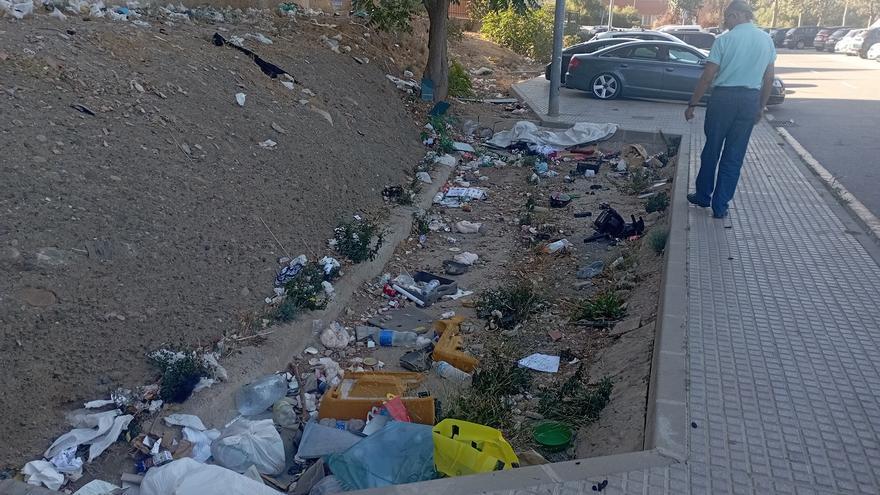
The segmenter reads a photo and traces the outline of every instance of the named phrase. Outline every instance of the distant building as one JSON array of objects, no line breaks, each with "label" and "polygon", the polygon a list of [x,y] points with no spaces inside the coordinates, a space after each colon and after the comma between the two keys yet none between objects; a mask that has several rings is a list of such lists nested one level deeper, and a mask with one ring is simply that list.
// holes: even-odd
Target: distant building
[{"label": "distant building", "polygon": [[614,7],[632,6],[637,10],[641,17],[641,27],[649,28],[667,12],[668,4],[668,0],[614,0]]}]

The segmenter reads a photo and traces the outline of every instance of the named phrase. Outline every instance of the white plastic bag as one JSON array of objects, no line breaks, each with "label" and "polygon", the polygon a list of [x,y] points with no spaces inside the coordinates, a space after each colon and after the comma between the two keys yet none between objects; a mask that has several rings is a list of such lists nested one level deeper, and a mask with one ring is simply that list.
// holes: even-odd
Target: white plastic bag
[{"label": "white plastic bag", "polygon": [[276,475],[282,472],[285,467],[285,454],[282,440],[271,419],[252,421],[242,418],[237,420],[224,429],[220,437],[213,443],[211,450],[214,460],[220,465],[239,473],[243,472],[251,465],[255,465],[261,474]]},{"label": "white plastic bag", "polygon": [[261,483],[255,481],[228,469],[214,465],[201,464],[191,458],[182,458],[161,466],[152,468],[146,474],[140,488],[140,495],[195,495],[212,494],[235,495],[278,495],[278,492]]},{"label": "white plastic bag", "polygon": [[34,5],[32,0],[27,0],[23,1],[19,0],[14,0],[10,1],[6,0],[0,0],[0,10],[4,11],[9,15],[17,19],[21,19],[28,15],[32,15],[34,10]]},{"label": "white plastic bag", "polygon": [[323,345],[328,348],[344,348],[350,343],[350,337],[346,330],[338,322],[334,322],[321,333],[320,340]]},{"label": "white plastic bag", "polygon": [[38,486],[41,484],[52,490],[59,490],[65,479],[64,475],[60,473],[56,470],[54,465],[47,461],[43,460],[36,460],[27,463],[22,470],[25,479],[28,484]]}]

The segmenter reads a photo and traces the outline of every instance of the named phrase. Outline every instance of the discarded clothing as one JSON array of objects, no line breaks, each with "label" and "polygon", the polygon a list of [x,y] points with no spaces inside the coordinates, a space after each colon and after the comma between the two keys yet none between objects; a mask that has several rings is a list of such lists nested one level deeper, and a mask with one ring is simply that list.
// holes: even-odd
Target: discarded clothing
[{"label": "discarded clothing", "polygon": [[263,73],[272,78],[276,78],[280,75],[287,75],[297,82],[292,75],[275,65],[264,60],[253,52],[248,49],[226,40],[218,33],[214,33],[212,41],[215,46],[221,46],[228,45],[246,54],[259,66]]},{"label": "discarded clothing", "polygon": [[274,282],[274,287],[283,287],[297,276],[305,265],[307,261],[306,255],[300,255],[289,262],[287,266],[283,267],[276,276]]},{"label": "discarded clothing", "polygon": [[515,143],[523,142],[531,144],[565,148],[571,146],[575,146],[606,139],[615,134],[618,128],[617,124],[598,124],[582,122],[577,123],[571,128],[561,131],[552,131],[540,128],[530,121],[518,121],[511,130],[497,132],[486,144],[499,148],[506,148]]}]

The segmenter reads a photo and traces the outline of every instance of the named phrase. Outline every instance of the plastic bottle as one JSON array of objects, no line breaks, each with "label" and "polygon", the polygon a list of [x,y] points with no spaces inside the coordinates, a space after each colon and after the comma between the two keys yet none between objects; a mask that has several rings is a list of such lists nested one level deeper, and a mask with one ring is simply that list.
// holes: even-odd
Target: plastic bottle
[{"label": "plastic bottle", "polygon": [[285,376],[276,374],[272,374],[260,378],[241,387],[236,394],[235,399],[237,409],[243,416],[251,416],[262,413],[272,406],[280,399],[286,395],[288,388],[288,383]]},{"label": "plastic bottle", "polygon": [[437,373],[441,376],[452,381],[463,382],[470,380],[473,376],[461,370],[444,361],[440,361],[438,362],[434,362],[432,366]]},{"label": "plastic bottle", "polygon": [[356,334],[359,340],[371,337],[378,345],[386,347],[417,347],[423,340],[415,332],[407,331],[398,331],[386,329],[382,329],[377,327],[360,326],[356,328]]}]

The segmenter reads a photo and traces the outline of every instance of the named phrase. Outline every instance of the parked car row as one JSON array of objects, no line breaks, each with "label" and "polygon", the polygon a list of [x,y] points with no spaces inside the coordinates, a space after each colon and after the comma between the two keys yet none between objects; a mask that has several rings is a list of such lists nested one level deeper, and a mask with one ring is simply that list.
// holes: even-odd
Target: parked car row
[{"label": "parked car row", "polygon": [[[880,44],[880,27],[874,27],[866,29],[859,29],[843,26],[830,27],[808,26],[793,28],[772,28],[768,31],[776,46],[794,49],[802,49],[810,45],[817,50],[857,55],[863,58],[876,59],[877,50],[872,51],[873,46]],[[875,55],[869,57],[869,52]]]},{"label": "parked car row", "polygon": [[[579,54],[570,57],[564,82],[566,87],[586,91],[596,98],[607,100],[623,97],[632,97],[686,100],[691,97],[708,58],[706,52],[678,40],[648,40],[644,41],[629,41],[605,47],[591,53]],[[782,81],[776,77],[768,104],[773,105],[781,104],[785,98],[785,87]]]}]

